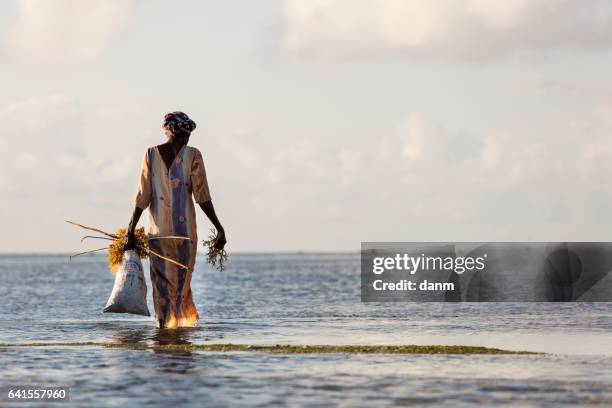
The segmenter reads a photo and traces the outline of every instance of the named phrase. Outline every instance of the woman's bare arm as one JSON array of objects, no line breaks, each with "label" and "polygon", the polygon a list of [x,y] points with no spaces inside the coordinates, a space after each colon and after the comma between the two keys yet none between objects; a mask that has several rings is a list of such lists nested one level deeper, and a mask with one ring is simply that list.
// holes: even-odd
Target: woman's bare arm
[{"label": "woman's bare arm", "polygon": [[127,242],[125,246],[125,250],[134,249],[135,245],[135,239],[134,235],[136,227],[143,211],[144,210],[136,206],[135,207],[131,219],[128,226],[127,233]]},{"label": "woman's bare arm", "polygon": [[219,237],[218,246],[222,250],[226,243],[227,242],[224,229],[219,220],[217,216],[211,199],[207,201],[199,204],[201,208],[206,215],[215,227],[217,229]]}]

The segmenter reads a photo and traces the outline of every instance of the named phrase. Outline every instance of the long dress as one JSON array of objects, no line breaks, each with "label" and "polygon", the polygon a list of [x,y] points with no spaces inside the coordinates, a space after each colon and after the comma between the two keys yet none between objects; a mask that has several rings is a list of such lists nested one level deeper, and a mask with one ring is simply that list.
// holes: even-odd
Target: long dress
[{"label": "long dress", "polygon": [[[157,147],[149,147],[143,159],[138,190],[134,201],[137,207],[149,210],[148,241],[150,249],[165,257],[175,260],[187,266],[187,270],[155,256],[150,256],[150,274],[153,290],[153,296],[156,324],[158,328],[169,328],[193,326],[198,322],[199,316],[194,303],[190,285],[196,257],[197,241],[196,215],[192,197],[199,204],[211,199],[202,155],[198,149],[183,145],[169,169],[165,163]],[[156,237],[170,235],[189,237],[190,240],[156,239]]]}]

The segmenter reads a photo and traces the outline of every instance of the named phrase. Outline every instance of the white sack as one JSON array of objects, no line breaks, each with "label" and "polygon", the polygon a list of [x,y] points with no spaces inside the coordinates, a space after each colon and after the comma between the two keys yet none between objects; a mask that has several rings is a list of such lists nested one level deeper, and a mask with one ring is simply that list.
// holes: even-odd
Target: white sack
[{"label": "white sack", "polygon": [[129,250],[124,253],[122,264],[116,274],[114,288],[103,311],[115,313],[127,313],[150,316],[146,300],[147,289],[142,264],[140,259],[134,250]]}]

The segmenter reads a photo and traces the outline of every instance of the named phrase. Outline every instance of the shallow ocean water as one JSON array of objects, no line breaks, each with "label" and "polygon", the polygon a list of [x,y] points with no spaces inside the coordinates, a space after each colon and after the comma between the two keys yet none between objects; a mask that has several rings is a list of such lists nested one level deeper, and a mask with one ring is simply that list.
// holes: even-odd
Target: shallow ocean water
[{"label": "shallow ocean water", "polygon": [[[200,254],[192,282],[194,297],[201,319],[197,327],[178,330],[157,330],[152,317],[101,313],[114,283],[103,256],[86,256],[69,263],[67,256],[0,255],[0,343],[24,347],[0,347],[0,384],[65,384],[70,386],[70,402],[53,406],[179,406],[276,405],[400,406],[409,404],[440,406],[506,405],[519,406],[593,405],[612,406],[612,303],[360,303],[359,254],[233,254],[227,270],[221,273],[208,268]],[[280,355],[250,352],[215,352],[112,349],[96,346],[65,346],[33,347],[26,344],[35,342],[96,342],[162,344],[184,343],[287,344],[461,344],[546,352],[546,355]],[[145,263],[149,292],[149,308],[153,314],[147,264]]]}]

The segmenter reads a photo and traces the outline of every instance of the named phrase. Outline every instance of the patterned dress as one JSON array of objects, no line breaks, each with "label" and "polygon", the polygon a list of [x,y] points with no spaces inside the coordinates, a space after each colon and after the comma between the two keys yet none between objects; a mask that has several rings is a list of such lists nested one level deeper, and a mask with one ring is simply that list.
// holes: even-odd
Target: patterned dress
[{"label": "patterned dress", "polygon": [[[189,267],[187,270],[155,256],[150,256],[150,274],[153,290],[153,297],[157,328],[169,328],[193,326],[198,322],[199,316],[193,301],[190,285],[196,257],[197,242],[196,216],[192,196],[198,204],[211,200],[203,159],[199,149],[183,145],[169,169],[165,163],[157,147],[149,147],[143,159],[139,185],[134,204],[140,208],[149,210],[149,224],[148,228],[149,248],[161,255],[177,261]],[[189,237],[191,240],[155,239],[155,237],[171,235]]]}]

